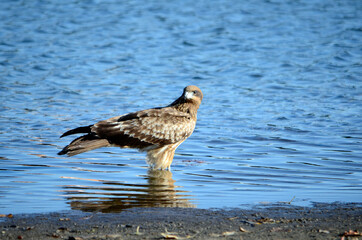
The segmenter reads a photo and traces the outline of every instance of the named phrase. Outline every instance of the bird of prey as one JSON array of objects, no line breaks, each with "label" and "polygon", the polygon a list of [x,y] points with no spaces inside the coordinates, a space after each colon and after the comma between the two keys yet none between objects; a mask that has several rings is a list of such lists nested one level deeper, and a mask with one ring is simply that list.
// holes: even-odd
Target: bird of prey
[{"label": "bird of prey", "polygon": [[175,149],[193,133],[197,119],[197,111],[202,101],[203,95],[200,89],[194,85],[185,87],[181,96],[169,105],[165,107],[154,108],[130,113],[101,121],[92,125],[75,128],[64,133],[61,137],[79,133],[86,134],[75,139],[61,151],[57,154],[71,156],[99,148],[113,146],[124,148],[134,148],[147,152],[147,162],[152,169],[170,170],[170,166],[173,160]]}]

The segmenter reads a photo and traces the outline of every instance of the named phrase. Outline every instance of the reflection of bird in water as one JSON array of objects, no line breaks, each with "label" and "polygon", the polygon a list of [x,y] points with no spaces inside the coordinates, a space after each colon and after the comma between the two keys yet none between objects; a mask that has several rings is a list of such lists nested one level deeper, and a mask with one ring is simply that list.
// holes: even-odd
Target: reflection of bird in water
[{"label": "reflection of bird in water", "polygon": [[177,190],[174,184],[176,182],[172,178],[172,174],[170,171],[154,170],[149,170],[146,177],[148,184],[129,184],[88,179],[94,182],[102,182],[101,186],[68,185],[63,186],[66,197],[70,203],[72,209],[80,210],[90,212],[96,211],[105,212],[120,212],[126,209],[136,207],[176,207],[193,208],[196,206],[190,203],[189,200],[190,195],[185,195],[186,191]]},{"label": "reflection of bird in water", "polygon": [[176,148],[191,135],[195,127],[197,118],[197,111],[204,95],[197,86],[187,86],[184,90],[182,95],[171,104],[166,107],[149,109],[111,118],[107,120],[101,121],[93,125],[83,127],[79,127],[68,131],[61,136],[62,137],[78,133],[86,133],[86,134],[74,140],[61,151],[57,154],[61,155],[66,154],[71,156],[102,147],[113,146],[117,146],[123,148],[136,148],[147,153],[147,161],[152,168],[157,169],[169,169],[173,159]]}]

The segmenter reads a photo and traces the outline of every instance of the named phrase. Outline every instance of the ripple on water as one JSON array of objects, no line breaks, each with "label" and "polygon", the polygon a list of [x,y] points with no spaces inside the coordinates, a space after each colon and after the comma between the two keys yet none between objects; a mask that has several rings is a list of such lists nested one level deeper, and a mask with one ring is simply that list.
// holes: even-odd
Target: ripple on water
[{"label": "ripple on water", "polygon": [[[15,213],[65,210],[70,208],[85,211],[118,212],[133,207],[161,206],[166,207],[239,207],[261,202],[288,202],[295,196],[292,204],[307,205],[313,202],[360,201],[362,172],[361,147],[362,131],[360,121],[361,111],[361,48],[360,7],[356,1],[277,2],[268,1],[246,2],[222,1],[218,2],[200,1],[196,4],[189,2],[145,3],[109,1],[97,3],[68,0],[67,4],[33,1],[20,2],[4,1],[0,10],[0,77],[0,143],[0,211]],[[173,101],[188,84],[199,85],[205,96],[198,115],[198,123],[193,135],[177,149],[171,172],[148,171],[144,154],[131,150],[101,149],[70,158],[56,156],[57,152],[72,139],[58,137],[66,130],[140,109],[163,106]]]}]

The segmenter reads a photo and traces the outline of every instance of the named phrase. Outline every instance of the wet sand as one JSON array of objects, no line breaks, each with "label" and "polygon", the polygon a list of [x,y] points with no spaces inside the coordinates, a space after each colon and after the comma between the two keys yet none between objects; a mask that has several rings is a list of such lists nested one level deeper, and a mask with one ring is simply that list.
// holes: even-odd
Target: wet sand
[{"label": "wet sand", "polygon": [[226,210],[218,209],[207,210],[201,209],[175,208],[135,208],[119,213],[88,213],[74,210],[70,211],[41,214],[22,214],[1,218],[0,226],[1,230],[0,239],[118,239],[304,239],[362,239],[362,236],[348,236],[357,235],[355,230],[362,231],[362,204],[335,204],[318,204],[312,207],[298,207],[287,205],[256,206],[252,209],[230,209]]}]

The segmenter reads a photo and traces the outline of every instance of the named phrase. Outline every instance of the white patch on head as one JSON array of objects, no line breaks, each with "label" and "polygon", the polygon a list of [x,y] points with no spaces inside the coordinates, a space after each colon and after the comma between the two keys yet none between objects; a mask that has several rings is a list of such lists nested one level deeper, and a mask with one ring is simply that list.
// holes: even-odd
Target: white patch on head
[{"label": "white patch on head", "polygon": [[186,100],[187,99],[191,99],[193,96],[194,95],[193,92],[186,92],[185,95]]}]

